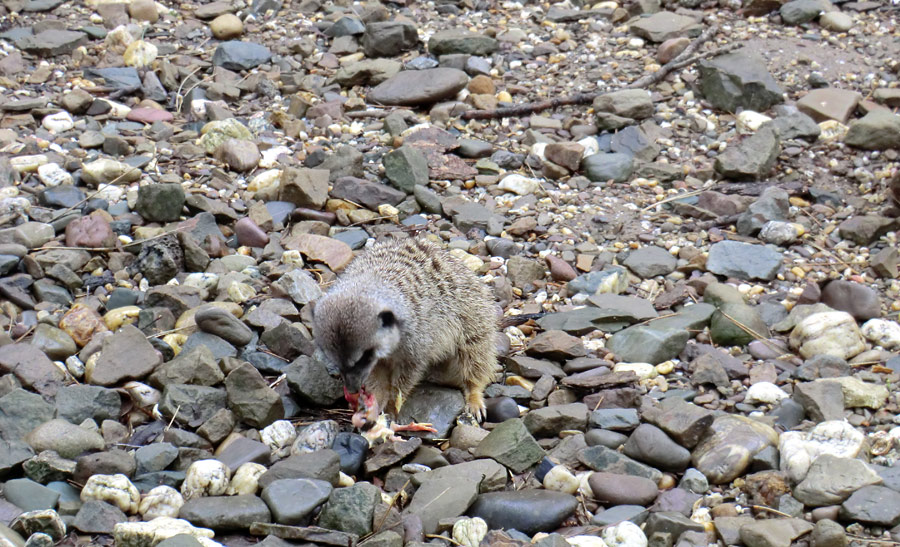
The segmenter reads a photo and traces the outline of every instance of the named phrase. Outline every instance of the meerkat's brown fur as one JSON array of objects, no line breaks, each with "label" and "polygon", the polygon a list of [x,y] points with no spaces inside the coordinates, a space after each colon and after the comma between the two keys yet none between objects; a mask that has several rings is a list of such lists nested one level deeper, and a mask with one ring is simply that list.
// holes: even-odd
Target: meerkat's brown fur
[{"label": "meerkat's brown fur", "polygon": [[486,386],[495,380],[498,371],[496,338],[499,334],[498,313],[490,290],[466,265],[433,243],[420,238],[379,242],[352,261],[333,286],[314,306],[314,337],[325,355],[340,369],[348,390],[353,393],[363,385],[385,411],[396,414],[403,401],[422,380],[463,389],[467,410],[482,419],[485,411],[483,392]]}]

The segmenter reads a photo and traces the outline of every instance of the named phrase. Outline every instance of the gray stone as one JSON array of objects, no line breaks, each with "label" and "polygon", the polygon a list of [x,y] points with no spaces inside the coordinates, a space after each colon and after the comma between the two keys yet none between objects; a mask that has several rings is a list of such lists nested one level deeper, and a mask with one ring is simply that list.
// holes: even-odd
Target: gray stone
[{"label": "gray stone", "polygon": [[417,185],[427,186],[429,180],[428,165],[424,154],[415,147],[405,145],[390,152],[383,157],[383,162],[386,176],[394,186],[410,195]]},{"label": "gray stone", "polygon": [[421,520],[423,531],[427,534],[437,533],[439,521],[445,518],[454,518],[465,514],[478,495],[479,480],[471,478],[455,477],[451,478],[432,478],[425,481],[421,484],[404,512],[409,515],[417,516]]},{"label": "gray stone", "polygon": [[741,50],[711,59],[699,62],[701,93],[715,108],[736,113],[740,108],[762,112],[775,104],[783,102],[783,91],[769,72],[764,61],[754,54]]},{"label": "gray stone", "polygon": [[829,519],[822,519],[817,522],[810,537],[812,547],[846,547],[849,543],[847,535],[843,527],[838,523]]},{"label": "gray stone", "polygon": [[609,526],[618,524],[621,522],[628,521],[640,526],[646,519],[649,513],[645,507],[637,505],[619,505],[610,507],[603,511],[597,511],[591,521],[591,523],[597,526]]},{"label": "gray stone", "polygon": [[83,504],[74,518],[72,525],[74,528],[85,534],[105,534],[112,535],[115,525],[123,522],[127,522],[127,516],[117,507],[103,501],[95,500],[87,500]]},{"label": "gray stone", "polygon": [[693,450],[692,459],[695,468],[702,472],[712,484],[720,484],[729,482],[744,472],[751,463],[753,456],[769,446],[774,446],[778,440],[778,434],[769,426],[762,423],[742,416],[725,414],[716,418],[703,439]]},{"label": "gray stone", "polygon": [[482,56],[489,55],[498,49],[498,41],[491,37],[461,29],[450,29],[435,33],[428,42],[428,49],[431,54],[437,56],[452,54],[464,54]]},{"label": "gray stone", "polygon": [[795,539],[809,532],[814,527],[810,522],[797,518],[780,518],[759,520],[748,523],[741,527],[740,536],[743,543],[748,547],[789,547]]},{"label": "gray stone", "polygon": [[882,478],[861,460],[837,457],[829,454],[823,454],[814,460],[805,478],[793,489],[793,496],[807,506],[814,507],[839,504],[846,500],[853,492],[865,486],[881,484]]},{"label": "gray stone", "polygon": [[688,34],[696,35],[699,31],[699,24],[697,20],[691,17],[667,11],[660,11],[648,17],[639,19],[630,26],[630,31],[636,35],[655,43],[660,43],[670,39]]},{"label": "gray stone", "polygon": [[852,494],[841,506],[841,518],[852,521],[858,521],[869,524],[881,526],[893,526],[900,523],[900,492],[881,486],[872,485],[863,487]]},{"label": "gray stone", "polygon": [[606,112],[627,118],[638,119],[643,119],[652,116],[655,110],[654,106],[649,93],[645,90],[641,89],[635,89],[633,90],[623,90],[606,93],[594,99],[593,104],[594,110],[598,112]]},{"label": "gray stone", "polygon": [[771,187],[765,189],[760,197],[743,212],[738,219],[737,226],[739,233],[749,236],[756,235],[768,221],[777,220],[783,220],[788,217],[790,205],[788,193],[783,188]]},{"label": "gray stone", "polygon": [[418,42],[418,33],[415,25],[408,21],[383,21],[381,22],[373,22],[366,24],[365,32],[362,38],[362,44],[366,57],[372,58],[377,57],[392,57],[415,47]]},{"label": "gray stone", "polygon": [[185,201],[185,195],[183,187],[178,183],[159,183],[139,186],[135,211],[144,219],[151,222],[165,222],[179,220]]},{"label": "gray stone", "polygon": [[381,501],[381,490],[370,483],[360,482],[352,486],[334,490],[320,512],[318,522],[321,527],[355,534],[362,536],[372,531],[375,508]]},{"label": "gray stone", "polygon": [[9,441],[18,441],[35,428],[54,417],[54,407],[48,403],[39,395],[32,393],[20,388],[15,388],[0,399],[0,438]]},{"label": "gray stone", "polygon": [[216,49],[213,55],[212,61],[215,66],[220,66],[226,69],[234,71],[249,70],[254,68],[261,64],[268,62],[272,55],[268,48],[259,44],[249,42],[235,41],[221,42]]},{"label": "gray stone", "polygon": [[504,466],[491,459],[479,459],[471,461],[446,466],[413,475],[412,482],[417,486],[429,480],[464,479],[479,478],[479,491],[484,492],[502,490],[506,487],[508,471]]},{"label": "gray stone", "polygon": [[640,419],[637,409],[631,408],[600,408],[592,411],[590,415],[590,425],[601,429],[615,431],[629,431],[635,429],[640,423]]},{"label": "gray stone", "polygon": [[717,274],[745,280],[772,280],[780,269],[782,264],[782,254],[766,246],[727,240],[716,243],[711,246],[707,260],[707,270]]},{"label": "gray stone", "polygon": [[169,443],[163,442],[159,443],[153,443],[142,447],[135,451],[136,473],[138,475],[165,470],[178,456],[178,448]]},{"label": "gray stone", "polygon": [[4,498],[24,511],[33,511],[47,509],[55,509],[60,496],[60,494],[45,486],[31,480],[22,478],[9,480],[3,486],[3,492]]},{"label": "gray stone", "polygon": [[710,337],[717,345],[726,346],[743,346],[748,344],[758,336],[767,338],[769,334],[768,326],[757,311],[756,307],[741,303],[725,303],[720,306],[711,318],[710,329]]},{"label": "gray stone", "polygon": [[844,140],[847,145],[868,150],[883,150],[900,147],[900,117],[889,110],[883,109],[874,109],[861,118],[852,122]]},{"label": "gray stone", "polygon": [[585,176],[589,178],[592,182],[604,183],[609,182],[624,182],[628,181],[632,174],[634,166],[634,161],[632,156],[628,154],[616,153],[605,153],[601,152],[584,158],[581,164],[581,168]]},{"label": "gray stone", "polygon": [[56,406],[58,417],[73,423],[80,423],[88,419],[92,419],[99,423],[106,419],[118,420],[122,408],[121,397],[117,391],[97,386],[73,384],[60,389],[56,398]]},{"label": "gray stone", "polygon": [[644,362],[652,364],[657,364],[677,356],[684,348],[691,336],[687,330],[665,329],[657,328],[654,322],[646,325],[637,325],[623,330],[615,334],[608,340],[607,347],[617,355],[621,360],[629,362]]},{"label": "gray stone", "polygon": [[331,375],[328,371],[326,365],[305,355],[299,357],[284,369],[291,392],[303,402],[320,406],[330,405],[343,397],[342,382],[340,378]]},{"label": "gray stone", "polygon": [[673,255],[663,248],[655,246],[645,246],[630,253],[622,264],[627,267],[638,276],[645,279],[668,274],[675,270],[677,264],[677,260]]},{"label": "gray stone", "polygon": [[208,528],[218,531],[236,531],[247,530],[253,522],[271,522],[271,514],[265,502],[257,496],[251,495],[239,495],[237,496],[216,496],[195,498],[187,501],[181,508],[178,516],[199,527]]},{"label": "gray stone", "polygon": [[726,178],[740,180],[757,180],[766,176],[774,169],[778,156],[781,152],[781,144],[777,132],[770,126],[763,126],[755,133],[730,146],[715,158],[714,168],[718,174]]},{"label": "gray stone", "polygon": [[193,427],[198,427],[210,419],[221,409],[226,407],[228,397],[225,390],[212,387],[180,384],[169,384],[164,387],[159,408],[165,417],[175,417],[175,421]]},{"label": "gray stone", "polygon": [[26,52],[42,57],[50,57],[67,54],[88,41],[86,34],[82,32],[66,30],[45,30],[37,34],[25,36],[15,41],[17,47]]},{"label": "gray stone", "polygon": [[205,346],[197,346],[191,349],[183,350],[172,360],[159,366],[150,376],[150,383],[158,388],[163,388],[169,384],[186,384],[212,386],[220,383],[225,378],[223,374],[217,360],[209,349]]},{"label": "gray stone", "polygon": [[376,104],[392,105],[415,106],[435,103],[453,97],[468,84],[468,77],[463,71],[451,68],[436,68],[423,70],[402,71],[370,90],[366,97],[369,102]]},{"label": "gray stone", "polygon": [[515,418],[501,423],[484,438],[475,450],[475,456],[479,458],[485,457],[494,459],[509,468],[515,473],[520,473],[539,462],[544,456],[544,452],[532,436],[521,419]]},{"label": "gray stone", "polygon": [[579,461],[594,471],[630,475],[646,478],[656,483],[660,481],[663,475],[661,471],[634,460],[614,450],[602,445],[595,445],[584,448],[578,456]]},{"label": "gray stone", "polygon": [[229,408],[241,421],[256,428],[264,428],[273,422],[284,418],[284,406],[280,395],[270,387],[259,371],[248,362],[231,371],[225,379],[225,384]]},{"label": "gray stone", "polygon": [[531,434],[538,437],[557,437],[562,430],[585,430],[587,423],[588,409],[584,403],[569,403],[571,404],[554,405],[532,410],[526,414],[523,423]]},{"label": "gray stone", "polygon": [[790,25],[800,25],[814,20],[823,12],[826,6],[831,6],[830,2],[819,0],[792,0],[780,6],[779,13],[784,23]]},{"label": "gray stone", "polygon": [[591,474],[588,480],[594,499],[605,505],[636,505],[645,506],[651,504],[659,493],[656,482],[646,478],[632,475],[603,472],[596,472]]},{"label": "gray stone", "polygon": [[550,532],[554,530],[575,511],[578,503],[575,497],[565,493],[545,490],[525,489],[514,491],[484,493],[479,496],[468,512],[470,516],[482,518],[487,522],[489,529],[513,529],[529,535],[541,532]]},{"label": "gray stone", "polygon": [[679,472],[685,470],[690,462],[691,456],[689,451],[676,443],[658,427],[648,424],[641,424],[633,432],[624,446],[624,453],[628,456],[649,465],[669,471]]},{"label": "gray stone", "polygon": [[340,456],[334,450],[324,449],[310,453],[305,453],[293,455],[274,464],[260,477],[259,482],[260,487],[264,488],[276,480],[302,478],[323,480],[335,486],[337,485],[341,464]]},{"label": "gray stone", "polygon": [[[397,205],[406,198],[406,192],[393,188],[388,185],[352,177],[344,177],[334,181],[330,194],[334,198],[343,199],[358,203],[375,212],[381,204]],[[417,184],[413,189],[414,193],[421,186]],[[427,185],[427,164],[425,174]]]},{"label": "gray stone", "polygon": [[290,525],[303,525],[307,524],[312,514],[318,506],[327,501],[333,489],[330,483],[319,480],[299,478],[275,480],[263,490],[261,496],[268,506],[276,523]]},{"label": "gray stone", "polygon": [[42,424],[26,435],[25,440],[37,453],[46,450],[52,450],[58,453],[61,457],[71,459],[89,451],[101,450],[105,447],[105,443],[101,435],[97,432],[82,428],[60,419],[53,419]]},{"label": "gray stone", "polygon": [[876,215],[863,215],[859,216],[854,216],[844,221],[840,224],[838,229],[840,236],[860,246],[867,245],[889,232],[898,229],[898,223],[896,219],[884,217]]}]

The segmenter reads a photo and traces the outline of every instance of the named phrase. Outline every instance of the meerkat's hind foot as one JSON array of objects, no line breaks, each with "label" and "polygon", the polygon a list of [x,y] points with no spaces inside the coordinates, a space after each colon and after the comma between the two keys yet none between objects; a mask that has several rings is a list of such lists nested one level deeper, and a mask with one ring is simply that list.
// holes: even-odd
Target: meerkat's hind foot
[{"label": "meerkat's hind foot", "polygon": [[469,390],[466,394],[466,405],[464,411],[472,416],[477,423],[483,422],[486,417],[486,407],[481,390]]}]

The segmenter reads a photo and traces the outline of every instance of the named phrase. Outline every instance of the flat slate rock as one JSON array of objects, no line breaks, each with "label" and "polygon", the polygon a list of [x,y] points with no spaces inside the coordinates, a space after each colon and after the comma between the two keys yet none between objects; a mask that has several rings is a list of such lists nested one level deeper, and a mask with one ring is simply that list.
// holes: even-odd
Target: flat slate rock
[{"label": "flat slate rock", "polygon": [[467,85],[469,79],[465,72],[451,68],[435,68],[424,70],[402,71],[374,88],[367,95],[368,102],[377,104],[413,106],[433,103],[453,97]]}]

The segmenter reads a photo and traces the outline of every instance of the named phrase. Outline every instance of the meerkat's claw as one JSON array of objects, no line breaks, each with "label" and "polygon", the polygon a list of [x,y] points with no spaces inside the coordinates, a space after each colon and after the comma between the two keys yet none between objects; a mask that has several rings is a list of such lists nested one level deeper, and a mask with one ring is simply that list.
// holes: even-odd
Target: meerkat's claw
[{"label": "meerkat's claw", "polygon": [[433,433],[438,433],[431,423],[422,423],[412,422],[406,425],[402,425],[394,423],[391,424],[391,428],[394,432],[407,431],[421,431]]},{"label": "meerkat's claw", "polygon": [[464,412],[468,414],[472,417],[476,424],[483,422],[486,418],[486,409],[484,405],[476,406],[469,404],[465,408]]}]

